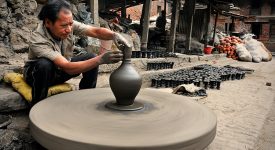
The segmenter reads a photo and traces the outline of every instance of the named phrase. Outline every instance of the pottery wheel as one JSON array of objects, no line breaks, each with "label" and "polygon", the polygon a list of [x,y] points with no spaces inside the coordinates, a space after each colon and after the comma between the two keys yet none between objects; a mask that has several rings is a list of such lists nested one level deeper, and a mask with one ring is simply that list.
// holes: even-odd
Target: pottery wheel
[{"label": "pottery wheel", "polygon": [[215,136],[216,132],[216,117],[213,112],[204,106],[197,103],[191,100],[188,100],[183,96],[161,92],[147,89],[141,90],[135,100],[144,104],[144,108],[137,111],[117,111],[106,108],[105,104],[116,99],[110,89],[97,89],[81,90],[61,94],[50,97],[36,104],[30,111],[30,129],[33,136],[41,145],[50,150],[59,150],[63,149],[70,150],[94,149],[99,150],[120,149],[151,150],[171,150],[178,149],[187,150],[202,149],[211,143]]}]

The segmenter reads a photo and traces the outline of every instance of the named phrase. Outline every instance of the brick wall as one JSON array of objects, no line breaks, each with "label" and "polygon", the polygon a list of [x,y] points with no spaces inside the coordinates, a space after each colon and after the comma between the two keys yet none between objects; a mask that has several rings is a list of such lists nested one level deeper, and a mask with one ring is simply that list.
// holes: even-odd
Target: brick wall
[{"label": "brick wall", "polygon": [[[251,24],[242,22],[241,20],[236,19],[235,22],[235,31],[238,32],[246,32],[250,33],[251,31]],[[269,23],[264,23],[263,25],[262,23],[261,34],[258,40],[265,42],[265,41],[269,41],[270,25]],[[232,21],[230,17],[221,16],[221,14],[218,19],[217,25],[217,29],[224,31],[225,31],[225,23],[231,23]],[[261,15],[264,16],[269,16],[271,13],[271,7],[269,3],[265,1],[261,8]],[[250,15],[250,6],[248,3],[242,7],[240,13],[241,15],[248,16]],[[251,18],[246,19],[246,21],[256,21],[256,19],[255,17],[251,17]],[[211,21],[212,19],[212,24],[214,24],[215,17],[213,14]],[[266,20],[264,19],[257,19],[261,21]]]},{"label": "brick wall", "polygon": [[[258,40],[264,41],[268,41],[269,39],[270,25],[269,23],[267,24],[262,24],[262,34],[260,35],[260,39]],[[261,9],[261,15],[264,16],[269,16],[271,13],[271,9],[270,5],[266,2],[267,3],[264,3]]]},{"label": "brick wall", "polygon": [[262,5],[261,12],[262,17],[263,16],[267,16],[271,14],[271,8],[269,3],[267,2],[266,2]]},{"label": "brick wall", "polygon": [[[130,15],[132,20],[138,20],[139,22],[142,13],[142,9],[143,5],[142,4],[134,7],[128,8],[127,9],[127,17],[128,15],[129,13]],[[158,15],[157,10],[157,6],[160,5],[163,11],[164,7],[164,2],[154,1],[152,1],[151,10],[151,16],[155,16]]]}]

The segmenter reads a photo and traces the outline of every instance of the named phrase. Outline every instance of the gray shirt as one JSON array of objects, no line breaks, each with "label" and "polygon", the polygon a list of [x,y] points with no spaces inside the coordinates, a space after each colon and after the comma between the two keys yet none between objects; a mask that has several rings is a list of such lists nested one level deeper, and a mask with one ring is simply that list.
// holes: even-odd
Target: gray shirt
[{"label": "gray shirt", "polygon": [[85,36],[89,26],[79,22],[75,21],[73,23],[73,29],[68,38],[64,39],[65,40],[60,41],[60,43],[56,42],[53,38],[49,33],[46,28],[41,21],[37,28],[34,32],[32,32],[29,44],[29,53],[28,57],[30,61],[35,60],[42,57],[47,58],[53,61],[56,58],[61,55],[63,55],[66,59],[70,60],[73,55],[74,45],[75,41],[74,39],[74,35]]}]

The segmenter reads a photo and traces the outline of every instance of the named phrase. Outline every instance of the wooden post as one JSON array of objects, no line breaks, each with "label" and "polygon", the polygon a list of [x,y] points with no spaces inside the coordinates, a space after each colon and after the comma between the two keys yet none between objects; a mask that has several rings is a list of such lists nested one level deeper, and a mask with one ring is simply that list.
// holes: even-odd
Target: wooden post
[{"label": "wooden post", "polygon": [[213,40],[212,46],[214,46],[215,41],[214,43],[215,40],[216,32],[217,21],[218,17],[218,12],[216,12],[216,14],[214,26],[214,30],[213,33],[214,31],[213,36],[212,40]]},{"label": "wooden post", "polygon": [[186,5],[185,5],[187,13],[187,28],[186,33],[187,31],[186,36],[186,47],[187,53],[190,53],[191,51],[191,44],[192,36],[193,20],[195,12],[195,8],[196,0],[189,0],[185,1]]},{"label": "wooden post", "polygon": [[121,18],[126,18],[126,14],[127,16],[126,11],[126,0],[124,0],[123,5],[121,7]]},{"label": "wooden post", "polygon": [[140,20],[140,32],[142,38],[143,28],[144,17],[145,11],[145,4],[146,0],[143,0],[142,12]]},{"label": "wooden post", "polygon": [[97,27],[99,25],[99,21],[98,8],[98,0],[90,0],[90,4],[91,18],[93,18],[94,22],[94,23]]},{"label": "wooden post", "polygon": [[151,7],[152,0],[146,0],[145,4],[143,5],[145,5],[144,9],[145,7],[143,22],[142,36],[141,39],[141,50],[145,51],[146,50],[147,50],[148,37],[149,31],[149,23],[150,19]]},{"label": "wooden post", "polygon": [[173,1],[172,12],[171,25],[170,30],[169,43],[167,51],[170,52],[174,52],[174,48],[176,36],[176,32],[178,21],[179,16],[180,4],[180,0],[175,0]]},{"label": "wooden post", "polygon": [[205,31],[204,40],[205,44],[204,42],[204,49],[208,44],[208,37],[207,39],[208,36],[210,19],[211,15],[211,7],[210,2],[207,6],[206,18]]},{"label": "wooden post", "polygon": [[235,32],[235,18],[233,17],[231,17],[232,21],[231,25],[231,29],[230,34],[232,35],[233,32]]},{"label": "wooden post", "polygon": [[167,15],[167,0],[164,0],[164,10],[166,13]]}]

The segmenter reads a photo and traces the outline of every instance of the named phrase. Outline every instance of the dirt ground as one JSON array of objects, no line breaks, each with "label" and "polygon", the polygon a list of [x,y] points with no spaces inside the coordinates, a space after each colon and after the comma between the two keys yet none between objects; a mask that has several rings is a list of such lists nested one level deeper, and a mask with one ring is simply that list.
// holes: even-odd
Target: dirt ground
[{"label": "dirt ground", "polygon": [[[227,60],[208,62],[209,64],[221,66],[225,65],[240,66],[256,70],[251,74],[247,74],[246,78],[242,80],[226,81],[221,84],[221,90],[207,90],[208,96],[203,98],[195,97],[190,98],[212,109],[216,113],[218,122],[217,127],[217,133],[214,141],[205,149],[210,150],[275,150],[275,144],[275,90],[274,86],[275,82],[275,59],[270,62],[255,63],[241,62],[227,59]],[[161,89],[159,90],[168,92],[172,89]],[[266,86],[267,81],[271,83],[271,86]]]},{"label": "dirt ground", "polygon": [[[254,63],[232,62],[232,66],[242,66],[256,70],[253,74],[249,74],[244,80],[224,82],[220,91],[214,90],[210,90],[207,98],[199,100],[199,101],[212,109],[217,114],[218,122],[217,137],[209,147],[209,149],[241,149],[239,150],[250,149],[269,150],[274,149],[275,145],[275,133],[274,135],[275,126],[272,127],[272,120],[274,123],[274,110],[273,110],[275,102],[275,91],[274,87],[275,81],[275,67],[274,69],[275,62],[274,60],[270,62]],[[266,86],[266,82],[271,82],[273,86]]]},{"label": "dirt ground", "polygon": [[[197,101],[213,110],[217,116],[217,133],[214,141],[205,150],[275,150],[275,93],[275,61],[273,56],[273,60],[270,62],[253,63],[249,62],[242,62],[229,59],[224,59],[209,61],[203,61],[192,63],[186,63],[186,67],[207,63],[216,66],[222,66],[226,65],[239,66],[256,70],[251,74],[247,74],[245,79],[241,80],[228,81],[222,82],[220,90],[207,90],[208,96],[206,97],[189,97],[188,99]],[[159,89],[160,91],[171,92],[172,89]],[[267,81],[271,83],[271,87],[266,85]],[[77,83],[80,79],[76,79]],[[16,64],[21,63],[17,61]]]},{"label": "dirt ground", "polygon": [[[210,64],[216,66],[222,66],[226,65],[239,66],[256,70],[251,74],[247,74],[245,79],[241,80],[228,81],[222,82],[220,90],[207,90],[208,96],[206,97],[190,97],[190,100],[195,100],[211,109],[216,113],[218,122],[217,127],[217,133],[214,141],[205,150],[275,150],[275,93],[275,61],[273,56],[273,60],[269,62],[254,63],[250,62],[241,62],[226,58],[212,61],[202,61],[191,63],[186,63],[186,68],[200,64]],[[173,89],[159,89],[160,91],[171,92]],[[271,83],[271,86],[266,86],[267,81]]]}]

